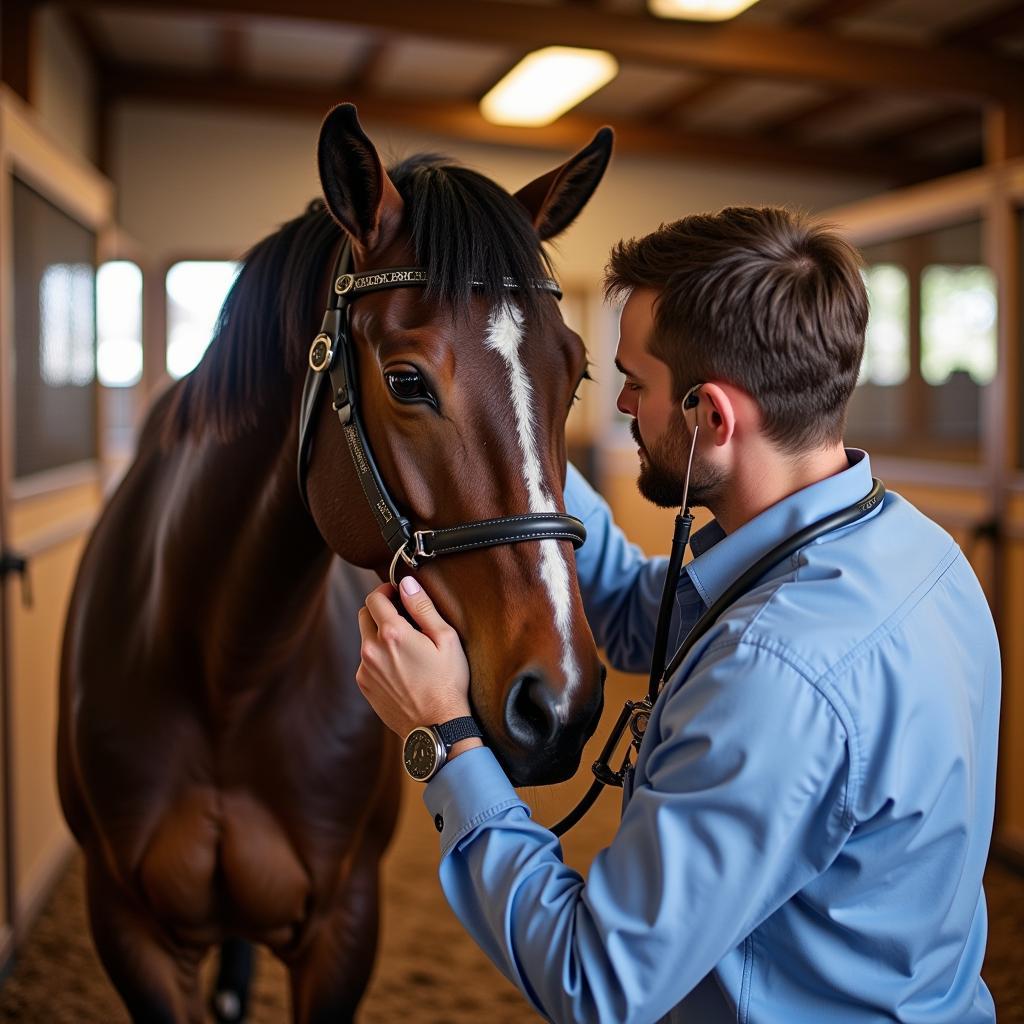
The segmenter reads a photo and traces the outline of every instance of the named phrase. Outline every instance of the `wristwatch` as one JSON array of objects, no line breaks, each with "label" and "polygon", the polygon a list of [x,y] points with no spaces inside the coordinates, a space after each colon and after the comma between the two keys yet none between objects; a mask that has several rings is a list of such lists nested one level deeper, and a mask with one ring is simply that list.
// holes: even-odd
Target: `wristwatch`
[{"label": "wristwatch", "polygon": [[426,782],[434,776],[446,762],[452,746],[461,740],[474,737],[482,738],[482,734],[474,718],[470,716],[462,716],[437,725],[417,727],[410,732],[404,741],[403,756],[404,766],[410,777],[417,781]]}]

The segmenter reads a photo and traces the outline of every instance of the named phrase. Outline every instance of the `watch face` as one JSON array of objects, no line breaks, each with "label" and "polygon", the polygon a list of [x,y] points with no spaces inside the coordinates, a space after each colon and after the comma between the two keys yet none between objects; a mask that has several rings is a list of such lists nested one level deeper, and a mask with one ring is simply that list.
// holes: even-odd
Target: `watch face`
[{"label": "watch face", "polygon": [[418,781],[424,781],[430,778],[436,770],[439,758],[439,743],[431,731],[421,727],[412,731],[406,739],[404,747],[404,763],[409,776]]}]

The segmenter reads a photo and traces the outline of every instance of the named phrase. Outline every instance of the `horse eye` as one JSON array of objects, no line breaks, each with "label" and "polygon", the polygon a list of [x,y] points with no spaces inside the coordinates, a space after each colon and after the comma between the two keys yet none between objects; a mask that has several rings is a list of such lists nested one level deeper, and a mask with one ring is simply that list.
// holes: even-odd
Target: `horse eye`
[{"label": "horse eye", "polygon": [[433,401],[424,385],[421,377],[416,371],[404,370],[388,372],[385,376],[388,387],[392,394],[399,400],[408,402],[420,400]]}]

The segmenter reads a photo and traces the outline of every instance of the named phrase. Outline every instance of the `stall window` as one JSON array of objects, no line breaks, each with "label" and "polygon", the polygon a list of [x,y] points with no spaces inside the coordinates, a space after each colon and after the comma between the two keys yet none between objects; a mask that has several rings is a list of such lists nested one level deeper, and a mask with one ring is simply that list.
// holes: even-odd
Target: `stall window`
[{"label": "stall window", "polygon": [[142,379],[143,367],[142,319],[143,315],[143,274],[138,264],[127,260],[115,260],[102,263],[97,271],[96,290],[97,316],[97,373],[101,389],[104,458],[112,465],[121,459],[129,457],[134,447],[140,400],[136,388]]},{"label": "stall window", "polygon": [[179,379],[191,371],[201,359],[212,338],[221,307],[242,265],[233,261],[184,261],[172,265],[166,276],[167,308],[167,345],[166,368],[172,378]]},{"label": "stall window", "polygon": [[97,371],[100,384],[109,388],[131,388],[141,381],[143,366],[142,321],[142,272],[138,265],[130,261],[118,260],[101,263],[96,275],[97,331]]},{"label": "stall window", "polygon": [[921,376],[929,387],[927,411],[929,430],[935,439],[974,443],[978,441],[982,389],[993,381],[996,367],[996,298],[994,277],[988,267],[977,265],[954,266],[933,264],[923,268],[921,280]]},{"label": "stall window", "polygon": [[985,391],[996,374],[996,295],[993,274],[982,262],[980,222],[973,222],[863,248],[870,312],[862,372],[850,406],[847,439],[881,452],[903,456],[965,461],[979,460]]},{"label": "stall window", "polygon": [[906,381],[909,374],[909,281],[906,269],[896,263],[880,262],[865,268],[864,276],[869,298],[870,313],[857,389],[851,401],[849,421],[857,436],[865,443],[898,437],[902,431],[905,412],[902,393],[899,389]]},{"label": "stall window", "polygon": [[14,295],[14,338],[12,394],[14,409],[14,476],[18,478],[97,458],[95,269],[95,235],[16,177],[12,181]]}]

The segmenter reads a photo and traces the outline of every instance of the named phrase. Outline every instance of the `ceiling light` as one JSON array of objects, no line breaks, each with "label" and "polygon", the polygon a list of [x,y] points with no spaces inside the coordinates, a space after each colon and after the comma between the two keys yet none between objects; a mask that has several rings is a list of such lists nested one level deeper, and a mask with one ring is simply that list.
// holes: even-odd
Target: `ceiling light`
[{"label": "ceiling light", "polygon": [[724,21],[736,16],[754,5],[758,0],[648,0],[648,10],[654,15],[665,18],[684,19],[704,21]]},{"label": "ceiling light", "polygon": [[552,46],[529,53],[485,95],[480,104],[481,113],[490,122],[503,125],[540,126],[549,124],[614,78],[619,68],[614,56],[604,51]]}]

